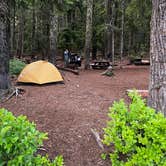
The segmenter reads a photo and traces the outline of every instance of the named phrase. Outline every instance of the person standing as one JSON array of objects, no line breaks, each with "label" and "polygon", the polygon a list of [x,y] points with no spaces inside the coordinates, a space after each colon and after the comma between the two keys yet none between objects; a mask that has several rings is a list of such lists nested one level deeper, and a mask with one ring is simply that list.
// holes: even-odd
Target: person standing
[{"label": "person standing", "polygon": [[69,52],[67,48],[64,52],[64,67],[67,67],[69,62]]}]

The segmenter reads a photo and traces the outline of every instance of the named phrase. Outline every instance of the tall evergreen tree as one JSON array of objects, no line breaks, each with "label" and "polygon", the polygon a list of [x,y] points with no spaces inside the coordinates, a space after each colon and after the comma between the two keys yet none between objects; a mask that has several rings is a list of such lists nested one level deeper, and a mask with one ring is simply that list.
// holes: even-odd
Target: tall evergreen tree
[{"label": "tall evergreen tree", "polygon": [[84,52],[85,56],[85,69],[88,69],[89,68],[90,58],[90,54],[91,48],[92,44],[91,46],[92,32],[92,21],[93,5],[93,0],[87,0],[87,10],[86,25],[86,30],[85,45],[85,54]]},{"label": "tall evergreen tree", "polygon": [[151,46],[150,50],[151,66],[151,75],[149,89],[149,105],[154,108],[158,111],[160,111],[166,115],[166,1],[164,0],[153,0],[153,7],[151,25]]},{"label": "tall evergreen tree", "polygon": [[[111,2],[110,0],[106,0],[105,3],[106,7],[105,5],[106,9],[106,23],[107,27],[106,27],[105,42],[105,57],[107,58],[111,58],[112,52],[112,47],[111,49],[112,43],[111,45],[112,41],[111,43],[112,39],[111,34],[112,34],[111,27],[109,26],[111,19],[111,14],[112,16],[111,9]],[[112,59],[111,60],[112,62]]]},{"label": "tall evergreen tree", "polygon": [[22,0],[20,0],[20,2],[19,0],[17,4],[18,10],[18,33],[17,48],[17,55],[20,59],[22,57],[24,50],[24,43],[25,39],[24,41],[25,35],[25,19],[26,15],[25,17],[26,10],[28,3],[26,1]]},{"label": "tall evergreen tree", "polygon": [[121,39],[120,52],[120,58],[122,61],[124,49],[124,24],[125,10],[125,0],[121,0],[121,8],[122,12],[121,21]]},{"label": "tall evergreen tree", "polygon": [[8,74],[9,74],[9,27],[9,1],[7,0],[0,0],[0,89],[8,89],[10,85],[10,82]]},{"label": "tall evergreen tree", "polygon": [[57,41],[58,24],[58,16],[56,12],[55,14],[55,9],[53,3],[51,6],[50,22],[50,36],[49,41],[50,39],[50,50],[49,61],[54,64],[55,64],[56,59],[56,55]]}]

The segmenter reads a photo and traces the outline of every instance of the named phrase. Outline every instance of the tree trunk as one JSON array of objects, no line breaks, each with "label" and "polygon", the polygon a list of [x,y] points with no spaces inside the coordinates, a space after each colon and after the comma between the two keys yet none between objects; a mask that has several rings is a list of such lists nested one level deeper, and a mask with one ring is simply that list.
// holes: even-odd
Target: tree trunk
[{"label": "tree trunk", "polygon": [[[115,32],[113,28],[112,29],[112,67],[114,65],[115,53]],[[115,4],[113,1],[112,6],[112,13],[111,24],[114,28],[115,24]]]},{"label": "tree trunk", "polygon": [[10,24],[10,46],[11,58],[13,58],[13,56],[15,48],[15,24],[16,18],[15,20],[16,10],[16,4],[15,0],[11,1],[13,2],[10,1],[10,10],[12,7],[13,11],[13,12],[10,13],[11,16],[9,17],[13,18],[10,20],[12,20]]},{"label": "tree trunk", "polygon": [[128,33],[128,57],[130,55],[131,49],[132,36],[132,34],[130,30]]},{"label": "tree trunk", "polygon": [[54,65],[56,61],[56,54],[57,40],[58,24],[58,16],[56,14],[58,13],[54,14],[54,10],[52,8],[52,12],[50,18],[50,49],[49,62],[53,63]]},{"label": "tree trunk", "polygon": [[9,76],[8,77],[9,71],[9,34],[8,30],[9,22],[9,11],[8,0],[0,0],[0,90],[8,89],[10,85]]},{"label": "tree trunk", "polygon": [[[105,44],[106,50],[105,54],[106,60],[108,57],[110,61],[112,61],[111,56],[112,58],[112,46],[111,48],[112,44],[112,38],[111,33],[112,35],[111,28],[109,25],[107,25],[105,40]],[[105,3],[106,7],[106,16],[107,14],[106,19],[106,24],[108,24],[110,23],[111,17],[111,2],[110,0],[106,0],[106,5]]]},{"label": "tree trunk", "polygon": [[86,30],[85,45],[85,51],[84,56],[85,54],[85,69],[87,69],[91,66],[89,66],[90,60],[90,51],[91,47],[92,31],[92,21],[93,5],[93,0],[87,0],[87,10],[86,25]]},{"label": "tree trunk", "polygon": [[150,72],[151,70],[151,75],[149,87],[149,103],[148,101],[149,106],[153,107],[157,111],[161,111],[166,117],[166,35],[166,1],[164,0],[153,0],[153,6],[151,24],[151,46],[150,51],[151,65]]},{"label": "tree trunk", "polygon": [[14,5],[13,10],[13,36],[12,41],[13,45],[12,46],[12,50],[15,50],[16,45],[15,44],[15,33],[16,21],[16,17],[15,19],[16,13],[16,2],[17,1],[13,0]]},{"label": "tree trunk", "polygon": [[35,5],[35,3],[36,5],[35,0],[33,0],[32,3],[33,7],[32,12],[32,36],[31,49],[32,53],[34,53],[36,47],[35,47],[36,33],[36,18]]},{"label": "tree trunk", "polygon": [[92,48],[92,60],[96,60],[97,58],[97,46],[94,44]]},{"label": "tree trunk", "polygon": [[120,53],[120,59],[122,62],[124,47],[124,22],[125,8],[125,0],[122,0],[121,5],[122,14],[121,23],[121,40]]},{"label": "tree trunk", "polygon": [[17,49],[17,54],[18,58],[21,58],[23,54],[23,50],[24,46],[23,47],[24,41],[24,14],[25,12],[22,6],[21,7],[19,10],[19,21],[18,30],[18,34]]}]

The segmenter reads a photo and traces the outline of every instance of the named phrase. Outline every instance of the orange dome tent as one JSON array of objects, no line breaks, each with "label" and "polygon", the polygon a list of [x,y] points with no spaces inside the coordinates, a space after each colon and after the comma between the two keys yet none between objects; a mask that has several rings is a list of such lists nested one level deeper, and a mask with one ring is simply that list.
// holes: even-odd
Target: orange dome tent
[{"label": "orange dome tent", "polygon": [[63,79],[60,73],[56,67],[52,64],[46,61],[44,61],[40,60],[42,61],[37,61],[27,65],[22,71],[19,76],[17,81],[19,82],[28,83],[32,83],[41,84],[57,82],[63,81]]}]

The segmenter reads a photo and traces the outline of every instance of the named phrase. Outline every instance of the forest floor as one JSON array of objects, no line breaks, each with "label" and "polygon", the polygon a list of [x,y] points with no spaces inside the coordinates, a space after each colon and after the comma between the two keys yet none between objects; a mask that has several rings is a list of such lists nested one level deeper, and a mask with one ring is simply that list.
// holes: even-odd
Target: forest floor
[{"label": "forest floor", "polygon": [[80,75],[75,75],[68,72],[62,72],[64,79],[64,84],[52,84],[40,86],[34,85],[24,85],[18,86],[26,90],[22,96],[15,97],[4,103],[0,103],[0,107],[4,107],[11,111],[16,115],[22,114],[27,116],[30,121],[34,121],[37,125],[37,128],[41,131],[47,132],[49,139],[44,142],[44,147],[51,158],[59,154],[64,155],[65,166],[105,166],[109,165],[108,161],[103,161],[100,156],[103,151],[99,147],[91,131],[91,128],[96,129],[102,138],[103,132],[103,128],[106,127],[108,108],[112,105],[113,101],[123,98],[127,100],[126,90],[134,88],[141,89],[148,89],[149,67],[143,66],[129,66],[122,69],[116,69],[114,77],[101,76],[102,71],[98,70],[80,71]]}]

